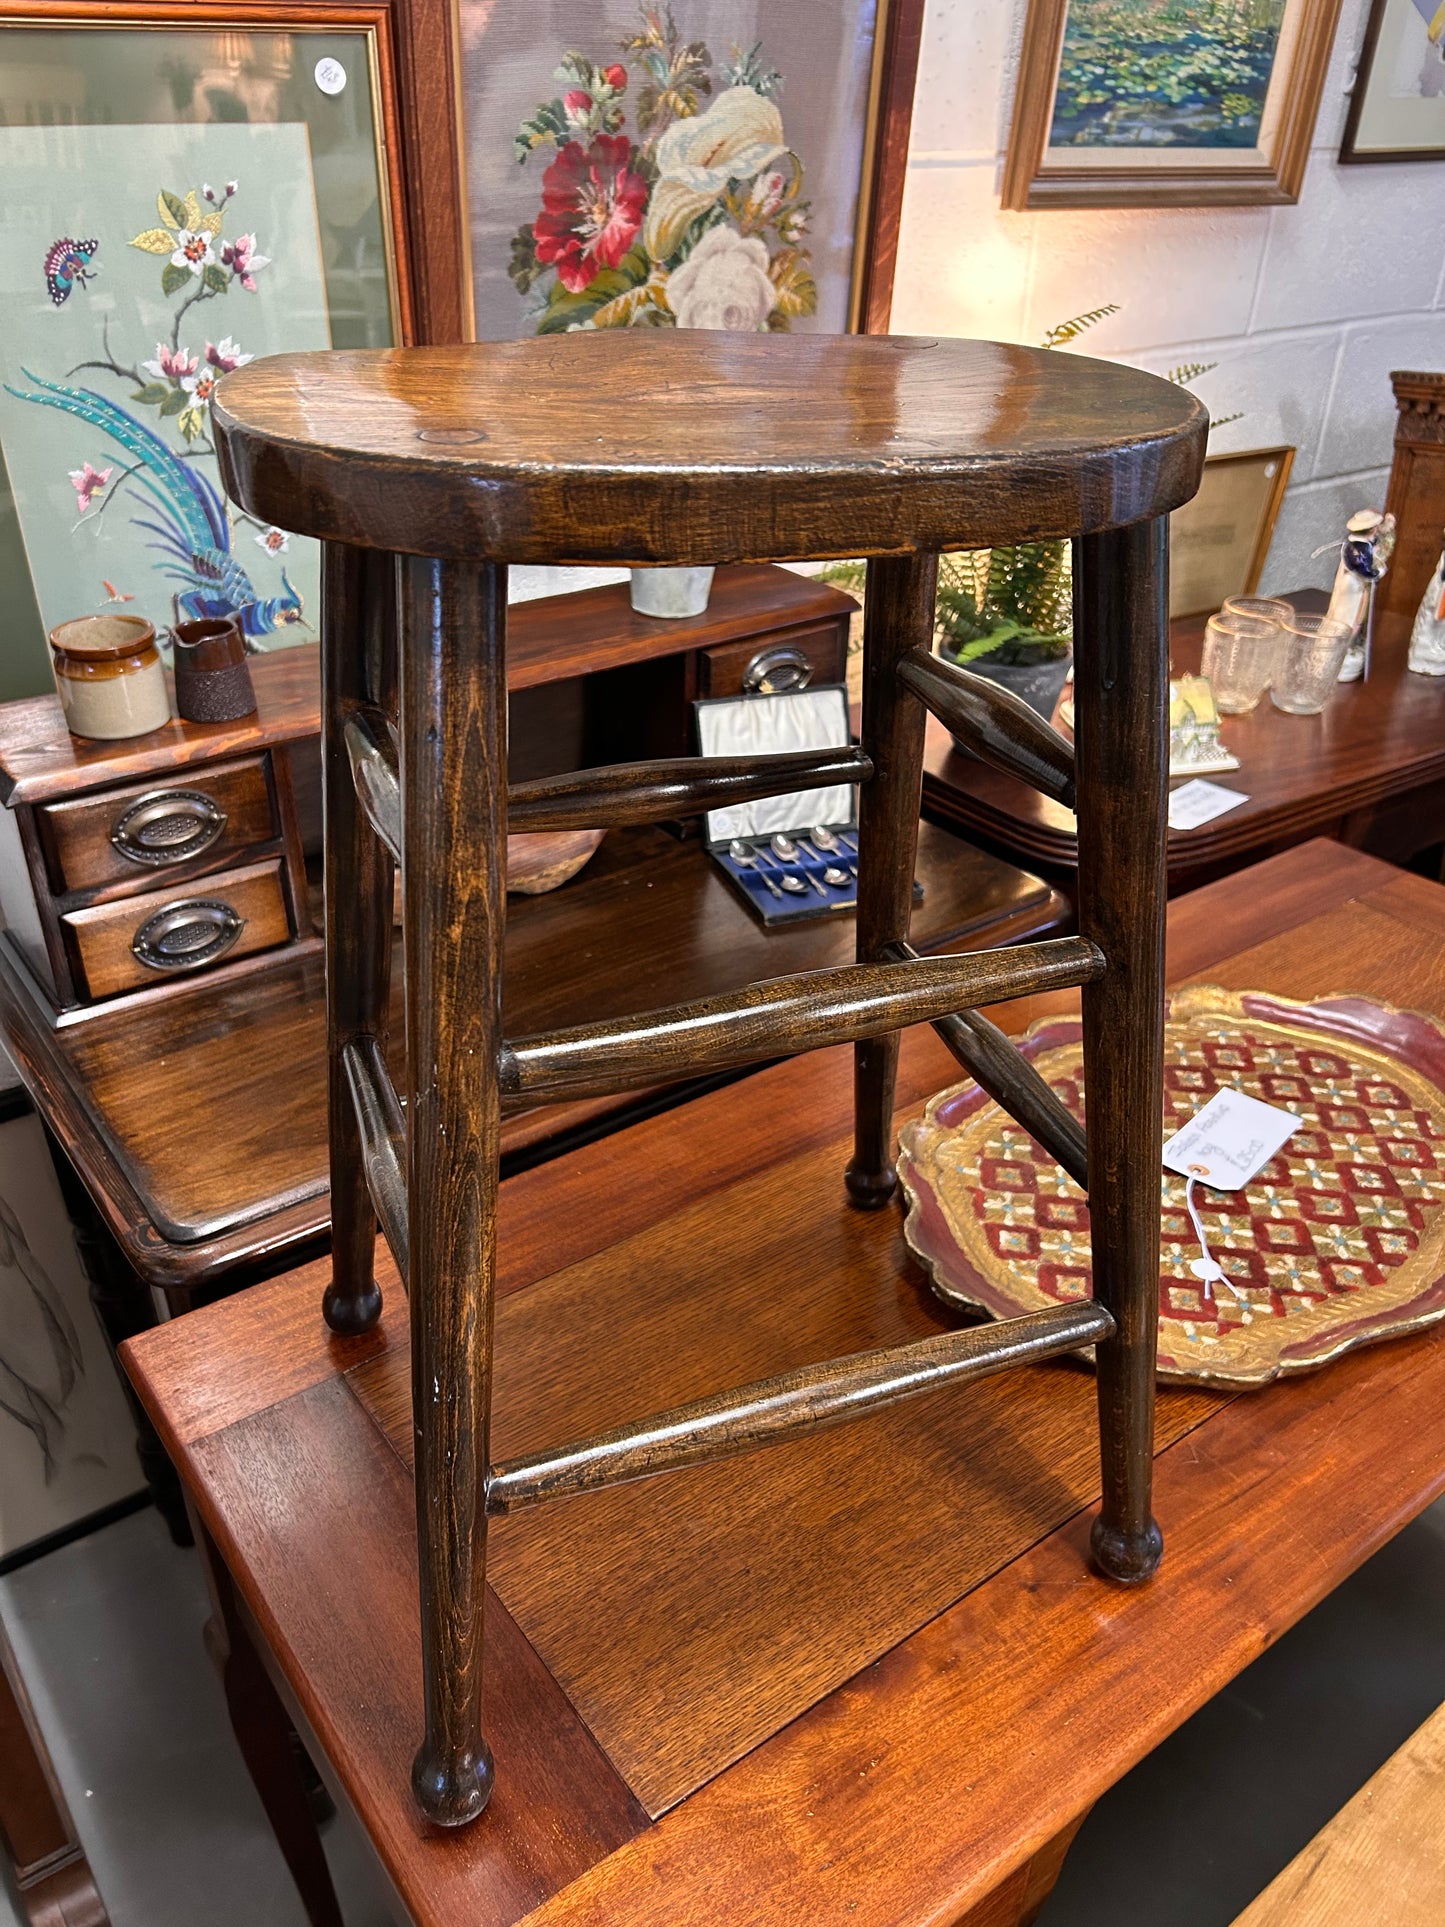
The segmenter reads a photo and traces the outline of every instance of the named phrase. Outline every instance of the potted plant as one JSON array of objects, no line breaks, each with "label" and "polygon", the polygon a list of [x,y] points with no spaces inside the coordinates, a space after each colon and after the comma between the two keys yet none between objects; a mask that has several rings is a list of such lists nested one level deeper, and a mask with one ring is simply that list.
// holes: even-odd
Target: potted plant
[{"label": "potted plant", "polygon": [[1057,540],[945,555],[940,562],[936,610],[937,649],[940,657],[999,683],[1049,719],[1067,678],[1072,661],[1071,570],[1069,542]]}]

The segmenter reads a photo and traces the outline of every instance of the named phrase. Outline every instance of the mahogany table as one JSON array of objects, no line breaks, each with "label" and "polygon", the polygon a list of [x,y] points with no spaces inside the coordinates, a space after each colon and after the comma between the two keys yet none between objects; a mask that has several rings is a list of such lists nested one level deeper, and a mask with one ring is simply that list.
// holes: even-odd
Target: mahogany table
[{"label": "mahogany table", "polygon": [[[1240,769],[1208,779],[1247,794],[1249,801],[1195,830],[1169,833],[1170,894],[1186,890],[1312,837],[1327,835],[1396,863],[1406,863],[1445,842],[1445,680],[1407,673],[1405,637],[1397,624],[1381,623],[1370,680],[1339,688],[1319,717],[1288,716],[1275,709],[1267,696],[1250,715],[1224,719],[1223,742],[1240,760]],[[1013,778],[958,752],[941,726],[930,722],[923,787],[924,814],[1011,860],[1026,863],[1071,893],[1076,889],[1077,846],[1072,813]],[[1203,622],[1196,618],[1173,623],[1171,657],[1176,672],[1198,670]],[[1328,598],[1316,591],[1300,591],[1292,598],[1300,608],[1324,607]]]},{"label": "mahogany table", "polygon": [[[795,1927],[803,1921],[866,1927],[1010,1927],[1033,1917],[1089,1804],[1445,1487],[1445,1329],[1357,1353],[1326,1370],[1244,1396],[1161,1388],[1156,1499],[1168,1550],[1155,1582],[1114,1592],[1084,1568],[1089,1521],[1097,1496],[1091,1379],[1077,1368],[1043,1365],[772,1449],[499,1521],[490,1571],[486,1696],[498,1786],[487,1815],[456,1835],[427,1828],[408,1791],[420,1700],[405,1303],[393,1273],[381,1326],[361,1339],[330,1338],[319,1315],[325,1267],[316,1264],[134,1339],[126,1360],[205,1525],[240,1739],[316,1922],[337,1920],[321,1853],[286,1747],[283,1705],[299,1725],[335,1797],[353,1807],[404,1920],[485,1927]],[[898,1212],[857,1215],[840,1202],[851,1072],[846,1053],[826,1052],[775,1067],[505,1181],[493,1446],[510,1454],[770,1370],[941,1329],[947,1320],[903,1246]],[[1307,997],[1343,989],[1445,1013],[1445,889],[1328,842],[1313,842],[1171,906],[1170,976]],[[930,1032],[906,1037],[898,1093],[905,1113],[958,1073]],[[1011,1026],[1071,1002],[1069,993],[1006,1010]]]}]

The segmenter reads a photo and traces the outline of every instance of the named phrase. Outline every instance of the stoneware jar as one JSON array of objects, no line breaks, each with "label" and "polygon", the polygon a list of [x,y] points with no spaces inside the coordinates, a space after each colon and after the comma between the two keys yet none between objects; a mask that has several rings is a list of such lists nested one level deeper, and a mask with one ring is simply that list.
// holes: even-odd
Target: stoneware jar
[{"label": "stoneware jar", "polygon": [[208,618],[177,624],[173,630],[173,658],[177,711],[182,720],[205,723],[233,720],[254,714],[257,704],[246,658],[245,642],[236,623],[228,618]]},{"label": "stoneware jar", "polygon": [[146,734],[171,722],[169,698],[153,626],[141,616],[111,613],[83,616],[56,626],[49,634],[53,672],[67,726],[77,736],[100,740],[122,739]]}]

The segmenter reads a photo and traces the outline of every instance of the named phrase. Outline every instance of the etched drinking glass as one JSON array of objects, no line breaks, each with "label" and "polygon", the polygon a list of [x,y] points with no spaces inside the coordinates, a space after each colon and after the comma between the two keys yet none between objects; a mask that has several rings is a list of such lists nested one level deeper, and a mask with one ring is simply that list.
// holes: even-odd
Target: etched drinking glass
[{"label": "etched drinking glass", "polygon": [[1202,654],[1202,673],[1210,679],[1218,710],[1224,714],[1243,714],[1253,709],[1270,684],[1283,633],[1279,624],[1262,618],[1223,611],[1208,620]]},{"label": "etched drinking glass", "polygon": [[1283,598],[1240,594],[1226,598],[1223,604],[1223,613],[1251,617],[1272,622],[1281,627],[1294,616],[1294,604]]},{"label": "etched drinking glass", "polygon": [[1272,683],[1271,699],[1275,706],[1286,713],[1301,715],[1320,714],[1335,686],[1351,636],[1350,624],[1328,615],[1297,613],[1282,627],[1280,653]]}]

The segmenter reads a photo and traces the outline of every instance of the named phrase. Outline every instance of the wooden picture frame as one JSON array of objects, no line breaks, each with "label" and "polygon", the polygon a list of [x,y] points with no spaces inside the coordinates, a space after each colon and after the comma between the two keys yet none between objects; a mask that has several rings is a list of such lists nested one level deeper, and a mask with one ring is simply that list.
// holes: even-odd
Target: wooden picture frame
[{"label": "wooden picture frame", "polygon": [[[1089,6],[1103,14],[1119,0],[1029,0],[1002,192],[1002,207],[1012,210],[1100,206],[1192,206],[1289,204],[1298,201],[1340,9],[1340,0],[1283,0],[1278,36],[1255,98],[1224,93],[1210,105],[1156,106],[1164,97],[1153,87],[1136,95],[1136,111],[1194,113],[1207,123],[1212,111],[1211,142],[1190,147],[1174,141],[1140,142],[1135,127],[1118,143],[1049,145],[1071,8]],[[1217,138],[1223,127],[1223,103],[1240,98],[1247,105],[1236,132],[1256,130],[1255,145]],[[1123,72],[1122,56],[1107,64],[1110,74]],[[1086,97],[1091,108],[1103,103],[1098,93]],[[1107,111],[1123,111],[1124,96]]]},{"label": "wooden picture frame", "polygon": [[1296,451],[1291,445],[1207,457],[1199,492],[1170,518],[1170,618],[1215,614],[1228,596],[1255,593],[1262,575]]},{"label": "wooden picture frame", "polygon": [[[31,694],[51,686],[44,629],[109,597],[165,628],[208,591],[194,569],[232,571],[203,614],[245,613],[263,647],[305,639],[320,593],[304,549],[281,538],[262,561],[249,528],[225,527],[204,422],[210,385],[233,361],[289,347],[372,346],[465,339],[468,317],[461,188],[447,155],[456,153],[458,114],[437,104],[456,71],[452,58],[435,58],[428,37],[450,21],[450,0],[126,0],[101,8],[86,0],[14,0],[0,8],[0,132],[27,187],[5,238],[8,320],[0,329],[0,583],[8,614],[0,693]],[[209,524],[207,561],[139,550],[118,558],[111,531],[141,527],[136,501],[107,515],[112,500],[163,457],[122,455],[119,442],[135,434],[165,443],[187,473],[160,513],[169,533],[149,530],[153,543],[201,540],[178,532],[199,505]],[[179,225],[186,193],[215,243],[197,288],[226,296],[190,315],[177,255],[167,267],[158,216]],[[46,288],[59,236],[100,236],[75,279]],[[246,231],[260,275],[239,282],[225,249]],[[282,145],[314,214],[286,198],[275,171]],[[83,458],[95,464],[96,494],[73,497],[63,475]],[[141,363],[174,320],[180,364]],[[288,260],[299,250],[320,262],[299,303]],[[153,270],[159,307],[134,307],[137,265]],[[185,152],[196,162],[195,179],[162,179]],[[90,420],[86,450],[74,444],[84,406],[110,411]],[[73,571],[56,563],[62,533],[72,524]],[[43,420],[57,456],[26,424]]]},{"label": "wooden picture frame", "polygon": [[459,342],[470,338],[470,297],[461,162],[454,0],[130,0],[100,9],[90,0],[5,0],[0,6],[0,25],[70,25],[97,29],[217,27],[254,30],[363,32],[375,38],[378,117],[387,155],[390,230],[395,247],[398,337],[403,344]]},{"label": "wooden picture frame", "polygon": [[[586,0],[567,0],[541,11],[520,0],[457,0],[467,211],[473,261],[474,327],[482,339],[637,325],[884,332],[888,324],[925,0],[805,0],[781,14],[761,4],[721,6],[714,0],[630,1],[604,15]],[[775,284],[774,307],[767,311],[760,271]],[[683,135],[698,122],[696,144]]]},{"label": "wooden picture frame", "polygon": [[[1445,159],[1445,36],[1435,27],[1436,9],[1425,10],[1416,0],[1372,0],[1338,159],[1347,165]],[[1398,69],[1413,64],[1405,42],[1407,34],[1417,44],[1422,61],[1419,98],[1406,95],[1398,86]],[[1425,83],[1438,73],[1442,84],[1439,93]],[[1415,143],[1401,140],[1402,132],[1415,134]]]}]

